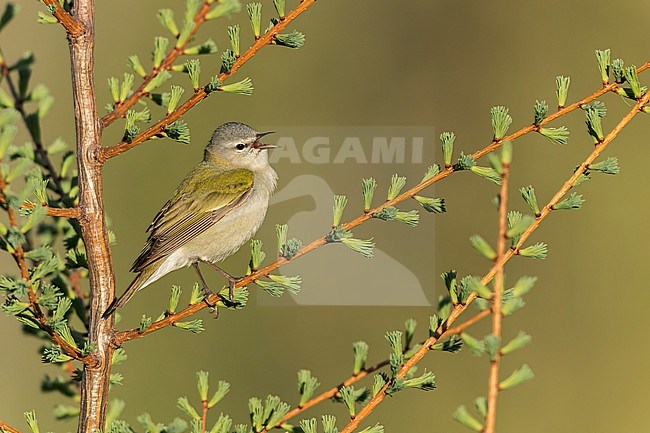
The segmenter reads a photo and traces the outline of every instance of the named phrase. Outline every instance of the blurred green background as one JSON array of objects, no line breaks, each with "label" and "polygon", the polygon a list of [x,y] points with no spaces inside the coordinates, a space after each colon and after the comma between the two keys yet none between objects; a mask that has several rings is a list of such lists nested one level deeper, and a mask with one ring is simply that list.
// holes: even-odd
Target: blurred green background
[{"label": "blurred green background", "polygon": [[[554,76],[571,75],[570,102],[583,97],[601,86],[593,51],[609,47],[613,56],[638,65],[649,59],[647,26],[650,13],[648,2],[590,0],[527,2],[322,0],[291,26],[306,33],[307,45],[298,51],[275,47],[265,48],[236,75],[253,77],[256,90],[252,97],[222,94],[210,97],[186,117],[194,137],[190,147],[164,140],[147,143],[110,162],[105,167],[106,207],[119,241],[113,250],[120,293],[130,280],[129,267],[145,239],[144,228],[188,170],[197,163],[211,131],[223,121],[238,120],[290,135],[304,126],[321,127],[325,136],[364,127],[419,127],[436,132],[426,140],[425,163],[383,164],[290,164],[285,158],[276,165],[282,188],[298,175],[318,175],[335,192],[349,195],[348,219],[360,212],[360,178],[373,175],[378,179],[382,196],[393,172],[407,175],[412,186],[438,153],[436,136],[447,129],[457,132],[457,151],[471,152],[487,144],[491,136],[489,108],[495,104],[510,107],[515,129],[529,123],[536,98],[554,104]],[[641,114],[606,151],[618,157],[623,171],[616,177],[597,176],[579,188],[587,200],[583,210],[553,214],[531,240],[548,242],[550,251],[546,261],[515,259],[506,269],[511,281],[522,275],[539,275],[537,287],[527,297],[527,307],[505,321],[505,339],[524,329],[534,337],[533,345],[504,359],[503,375],[527,362],[537,374],[534,381],[501,395],[497,427],[502,432],[601,432],[650,430],[645,412],[649,394],[647,329],[649,232],[647,183],[649,118]],[[118,369],[126,378],[111,394],[128,402],[123,417],[134,423],[137,415],[148,410],[155,420],[168,421],[181,414],[174,401],[184,394],[196,401],[195,372],[201,368],[232,384],[233,391],[218,409],[247,422],[247,397],[277,394],[293,404],[297,401],[296,370],[308,367],[327,389],[351,374],[353,341],[362,339],[370,343],[370,364],[383,359],[388,352],[383,332],[402,328],[404,320],[412,316],[422,325],[417,338],[424,337],[431,306],[299,306],[289,299],[257,301],[254,288],[251,305],[242,311],[224,312],[217,321],[202,311],[206,331],[198,336],[171,328],[125,345],[130,360]],[[497,189],[476,176],[461,172],[439,183],[427,195],[446,197],[448,212],[442,216],[424,215],[418,229],[395,223],[369,222],[355,231],[360,237],[374,236],[380,250],[409,271],[432,303],[442,291],[441,272],[454,268],[465,274],[484,274],[490,265],[473,251],[467,238],[476,232],[493,241],[497,217],[490,202]],[[486,393],[488,362],[463,351],[458,354],[430,353],[421,366],[436,372],[439,386],[435,392],[406,391],[384,402],[364,425],[381,421],[389,432],[444,432],[465,430],[450,419],[454,408]],[[59,136],[74,141],[67,45],[61,28],[36,24],[39,2],[23,0],[21,16],[2,35],[1,45],[6,58],[13,59],[32,49],[38,62],[33,82],[46,82],[58,100],[43,129],[46,143]],[[182,16],[183,1],[97,1],[96,80],[100,107],[110,101],[105,79],[123,74],[127,56],[136,53],[147,61],[153,37],[164,33],[154,15],[157,8],[172,7]],[[23,429],[22,411],[36,409],[43,431],[73,431],[76,425],[52,420],[51,409],[61,398],[38,393],[41,377],[58,371],[40,364],[37,340],[23,337],[15,321],[1,316],[0,418]],[[512,186],[535,185],[540,202],[546,202],[592,148],[580,111],[553,124],[571,128],[570,145],[558,148],[537,135],[516,141]],[[285,272],[305,275],[304,290],[320,282],[309,271],[317,267],[338,293],[368,290],[363,275],[390,276],[392,270],[332,246],[299,260]],[[271,256],[275,227],[301,211],[318,210],[325,225],[306,223],[304,230],[289,232],[307,242],[327,229],[331,202],[307,191],[304,196],[272,206],[260,235]],[[166,304],[170,285],[182,284],[187,298],[194,276],[189,269],[172,274],[136,296],[123,311],[121,328],[134,326],[143,313],[156,317]],[[222,49],[227,45],[225,27],[232,22],[242,23],[243,47],[250,43],[249,27],[243,15],[208,23],[200,30],[199,41],[211,36]],[[629,108],[629,103],[608,94],[605,127],[610,129]],[[224,265],[235,274],[243,270],[249,253],[242,250]],[[306,415],[333,413],[344,419],[344,407],[326,402]],[[218,69],[218,56],[202,58],[203,80]],[[123,133],[119,125],[105,131],[105,145],[114,144]],[[16,273],[6,256],[1,263],[3,273]],[[487,321],[469,332],[478,336],[487,333]],[[524,211],[524,203],[513,193],[513,206]],[[264,17],[272,10],[271,2],[264,0]],[[391,293],[409,290],[396,283]],[[346,271],[336,271],[343,257]]]}]

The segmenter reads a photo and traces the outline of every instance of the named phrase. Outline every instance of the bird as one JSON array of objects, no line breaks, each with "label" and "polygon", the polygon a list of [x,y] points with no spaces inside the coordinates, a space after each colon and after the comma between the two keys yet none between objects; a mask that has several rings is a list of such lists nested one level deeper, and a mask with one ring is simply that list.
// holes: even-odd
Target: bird
[{"label": "bird", "polygon": [[135,293],[174,270],[190,266],[195,269],[206,295],[212,294],[199,268],[199,262],[207,264],[225,277],[229,283],[231,300],[237,279],[215,265],[234,253],[255,234],[264,221],[270,200],[276,188],[278,175],[269,163],[268,150],[278,146],[271,144],[263,144],[259,139],[273,132],[258,132],[246,124],[238,122],[228,122],[216,128],[204,151],[203,159],[184,179],[154,218],[147,230],[148,238],[140,254],[134,262],[131,271],[138,274],[119,298],[115,298],[103,314],[102,318],[108,318],[116,309],[124,306]]}]

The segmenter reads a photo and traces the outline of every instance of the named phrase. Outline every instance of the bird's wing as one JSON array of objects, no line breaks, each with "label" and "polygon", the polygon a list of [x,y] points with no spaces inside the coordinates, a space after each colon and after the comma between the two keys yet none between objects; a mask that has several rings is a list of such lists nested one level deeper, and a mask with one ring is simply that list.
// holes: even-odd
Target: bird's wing
[{"label": "bird's wing", "polygon": [[[223,216],[246,200],[252,190],[254,175],[250,170],[242,169],[236,169],[215,173],[214,169],[200,164],[196,169],[191,172],[177,189],[172,198],[160,210],[147,230],[150,234],[148,240],[139,256],[135,261],[132,267],[131,272],[139,272],[147,266],[168,255],[200,234],[219,221]],[[191,194],[186,193],[191,190]]]}]

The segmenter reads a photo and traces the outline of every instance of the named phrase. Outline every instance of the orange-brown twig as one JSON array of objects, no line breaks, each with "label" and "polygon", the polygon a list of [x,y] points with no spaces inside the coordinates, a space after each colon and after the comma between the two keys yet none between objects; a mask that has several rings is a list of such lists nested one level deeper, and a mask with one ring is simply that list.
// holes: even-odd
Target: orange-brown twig
[{"label": "orange-brown twig", "polygon": [[4,421],[0,420],[0,431],[5,431],[11,433],[22,433],[21,431],[5,423]]},{"label": "orange-brown twig", "polygon": [[207,416],[209,408],[208,405],[208,401],[206,400],[202,400],[202,406],[201,427],[201,433],[205,433],[207,428]]},{"label": "orange-brown twig", "polygon": [[146,86],[163,70],[170,70],[178,57],[184,54],[187,44],[191,41],[201,25],[206,21],[206,16],[214,2],[212,1],[204,1],[203,5],[199,9],[196,14],[194,20],[194,25],[189,34],[185,43],[175,47],[168,53],[159,66],[153,70],[151,74],[147,75],[136,91],[127,97],[124,101],[117,103],[115,107],[112,111],[101,118],[102,126],[107,127],[117,119],[126,115],[127,110],[137,103],[143,97],[147,94],[145,90]]},{"label": "orange-brown twig", "polygon": [[[339,392],[342,387],[354,384],[362,379],[388,365],[390,361],[386,359],[372,366],[364,368],[357,374],[351,376],[336,386],[331,388],[315,397],[309,400],[303,405],[295,408],[288,412],[280,421],[277,425],[267,427],[260,433],[268,432],[270,429],[277,428],[291,419],[299,415],[308,409],[315,406],[324,401],[335,397]],[[481,320],[483,318],[490,314],[490,310],[486,309],[478,313],[474,316],[461,324],[452,329],[447,330],[440,338],[442,339],[457,334],[461,334],[465,329]]]},{"label": "orange-brown twig", "polygon": [[[617,136],[622,130],[642,109],[650,99],[650,92],[647,92],[634,106],[631,110],[602,141],[596,144],[595,148],[558,191],[544,207],[531,225],[521,236],[516,246],[508,250],[482,279],[482,284],[488,284],[495,276],[499,267],[503,267],[519,250],[523,244],[540,225],[543,220],[551,213],[553,207],[575,184],[581,175],[586,171],[588,167]],[[459,316],[477,297],[476,293],[472,293],[465,304],[459,304],[455,306],[447,319],[439,328],[412,357],[398,371],[397,377],[402,378],[424,357],[430,348]],[[385,392],[389,385],[388,384],[375,396],[369,402],[340,433],[352,433],[360,424],[385,398],[387,394]]]},{"label": "orange-brown twig", "polygon": [[[494,293],[492,301],[493,307],[492,334],[497,337],[497,341],[501,342],[502,316],[501,310],[502,304],[502,293],[504,289],[504,264],[500,261],[507,247],[508,238],[506,233],[508,228],[507,218],[508,210],[509,163],[503,162],[503,172],[501,176],[502,182],[499,195],[498,224],[497,255],[496,260],[497,264],[494,288]],[[494,433],[496,418],[496,413],[497,401],[499,390],[499,382],[500,352],[497,350],[490,364],[488,391],[486,423],[485,422],[484,433]]]},{"label": "orange-brown twig", "polygon": [[[103,148],[100,157],[103,162],[122,153],[152,138],[161,134],[164,128],[180,118],[188,111],[208,96],[209,94],[204,88],[196,90],[191,97],[177,108],[155,124],[139,134],[129,142],[123,141],[117,144]],[[245,52],[237,59],[228,73],[222,73],[218,75],[218,79],[222,83],[231,76],[263,47],[273,43],[273,38],[308,8],[315,3],[315,0],[304,0],[292,11],[259,39]]]},{"label": "orange-brown twig", "polygon": [[[387,201],[366,213],[343,225],[343,229],[350,230],[371,219],[374,214],[389,206],[393,206],[415,196],[421,191],[455,172],[453,166],[443,170],[437,175],[425,181],[420,183],[391,200]],[[114,337],[114,343],[119,345],[127,341],[135,339],[169,326],[176,322],[194,314],[206,307],[206,303],[197,303],[163,319],[155,322],[142,333],[139,329],[117,332]],[[546,118],[539,124],[542,126],[594,100],[600,96],[615,89],[617,84],[612,84],[606,86],[577,102],[557,111]],[[287,264],[291,260],[282,257],[263,268],[257,270],[246,276],[236,284],[235,288],[240,288],[260,278],[268,275],[276,269]],[[514,140],[536,130],[533,124],[505,137],[501,140],[492,142],[487,146],[475,152],[472,156],[477,159],[495,150],[501,146],[503,141]],[[328,243],[326,235],[315,240],[303,247],[290,259],[294,260]],[[207,300],[213,305],[222,299],[219,295],[215,294]],[[637,71],[643,71],[650,68],[650,60],[640,67]]]},{"label": "orange-brown twig", "polygon": [[[76,219],[80,217],[80,210],[78,207],[62,208],[54,207],[47,205],[42,205],[46,210],[46,214],[49,216],[67,218]],[[36,207],[34,203],[29,202],[25,202],[21,204],[21,208],[32,209]]]},{"label": "orange-brown twig", "polygon": [[74,17],[63,8],[57,0],[42,0],[43,3],[50,8],[53,8],[53,15],[72,37],[77,37],[84,33],[86,29],[85,25],[79,20]]}]

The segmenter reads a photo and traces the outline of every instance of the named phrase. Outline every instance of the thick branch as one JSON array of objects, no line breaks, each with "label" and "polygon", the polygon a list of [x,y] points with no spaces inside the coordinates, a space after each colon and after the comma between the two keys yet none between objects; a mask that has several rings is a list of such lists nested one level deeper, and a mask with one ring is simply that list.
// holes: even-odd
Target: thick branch
[{"label": "thick branch", "polygon": [[[506,234],[507,230],[509,172],[509,164],[504,163],[501,177],[502,181],[499,198],[498,221],[499,226],[498,230],[496,268],[496,272],[494,288],[494,293],[492,301],[493,307],[492,334],[497,337],[500,345],[502,322],[503,317],[501,312],[502,302],[502,293],[504,289],[504,267],[501,260],[507,247],[507,243],[508,239]],[[484,429],[484,433],[494,433],[496,421],[496,411],[499,388],[499,381],[500,353],[498,350],[491,361],[489,376],[487,408],[486,422]]]},{"label": "thick branch", "polygon": [[53,15],[72,37],[77,37],[81,35],[86,29],[83,23],[75,18],[66,11],[60,4],[57,0],[40,0],[49,8],[53,8]]},{"label": "thick branch", "polygon": [[[622,130],[641,110],[650,99],[650,92],[647,92],[635,105],[632,109],[606,137],[602,142],[598,143],[592,152],[558,191],[544,208],[530,227],[525,231],[514,249],[510,248],[482,279],[482,284],[488,284],[495,276],[499,267],[503,267],[551,212],[554,205],[573,187],[580,176],[586,171],[588,167],[617,136]],[[447,319],[421,349],[416,352],[403,366],[398,373],[398,378],[402,378],[425,356],[429,349],[445,332],[476,298],[476,293],[472,293],[465,304],[456,305]],[[385,392],[389,385],[388,383],[357,415],[346,427],[341,433],[350,433],[357,429],[360,424],[387,396]]]},{"label": "thick branch", "polygon": [[[437,175],[425,181],[420,183],[391,200],[385,202],[370,211],[343,225],[343,229],[348,230],[352,229],[371,219],[373,215],[387,207],[396,205],[414,196],[426,188],[454,173],[454,168],[450,167],[443,170]],[[142,333],[137,328],[127,331],[118,332],[114,338],[115,344],[120,345],[127,341],[138,338],[171,325],[196,313],[206,307],[206,303],[197,303],[154,323]],[[577,102],[559,110],[542,121],[540,126],[546,125],[551,121],[581,107],[608,92],[615,90],[617,84],[612,84],[602,88]],[[534,124],[521,129],[499,141],[492,142],[487,146],[475,152],[472,156],[477,159],[499,148],[505,140],[512,141],[536,130]],[[240,288],[260,278],[268,275],[276,269],[289,263],[288,259],[281,257],[267,266],[252,273],[238,282],[235,287]],[[313,241],[299,250],[291,260],[295,260],[301,256],[327,244],[327,238],[323,236]],[[219,295],[215,294],[207,300],[213,305],[222,299]],[[647,62],[637,70],[642,71],[650,68],[650,62]]]},{"label": "thick branch", "polygon": [[[128,142],[123,141],[117,144],[103,148],[102,159],[107,160],[120,154],[162,133],[165,127],[182,117],[188,111],[208,96],[210,94],[202,88],[197,90],[188,100],[155,124],[136,136],[132,141]],[[279,33],[310,6],[315,3],[315,0],[304,0],[290,13],[259,39],[244,53],[237,59],[228,73],[222,73],[218,75],[218,79],[222,83],[231,76],[250,59],[263,47],[267,45],[272,44],[274,36]]]},{"label": "thick branch", "polygon": [[94,433],[98,431],[104,431],[110,371],[113,348],[110,343],[113,319],[102,320],[101,316],[112,300],[115,290],[113,265],[103,204],[102,165],[97,156],[101,150],[101,125],[97,114],[96,99],[93,76],[94,60],[93,56],[94,42],[94,0],[75,0],[74,12],[77,19],[84,23],[86,31],[77,38],[69,38],[76,137],[79,190],[80,225],[88,262],[90,293],[90,308],[88,334],[90,343],[95,347],[94,355],[97,361],[94,365],[85,365],[82,378],[78,433]]}]

